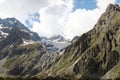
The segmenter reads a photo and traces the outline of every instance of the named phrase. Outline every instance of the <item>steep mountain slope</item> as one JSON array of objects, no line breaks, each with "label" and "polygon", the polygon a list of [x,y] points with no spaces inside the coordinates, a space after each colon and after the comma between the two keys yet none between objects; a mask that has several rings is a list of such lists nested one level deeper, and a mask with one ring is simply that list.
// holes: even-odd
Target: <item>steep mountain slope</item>
[{"label": "steep mountain slope", "polygon": [[47,48],[48,49],[52,51],[60,52],[61,51],[64,49],[71,43],[70,40],[64,38],[63,36],[59,35],[55,35],[49,38],[43,37],[41,37],[41,43],[42,41]]},{"label": "steep mountain slope", "polygon": [[[116,4],[117,5],[114,5],[110,4],[106,10],[106,12],[102,14],[102,15],[93,29],[86,33],[85,33],[74,41],[73,40],[72,44],[67,47],[63,53],[60,58],[51,68],[44,72],[39,74],[38,77],[47,77],[49,76],[57,78],[62,78],[70,80],[81,79],[103,79],[113,79],[120,78],[120,72],[119,74],[120,68],[119,70],[120,52],[120,13],[120,6]],[[111,75],[113,76],[108,76]],[[117,70],[117,74],[116,72]]]},{"label": "steep mountain slope", "polygon": [[10,18],[1,20],[0,24],[1,25],[0,29],[1,33],[5,33],[3,34],[1,34],[0,43],[0,77],[31,77],[49,68],[58,58],[59,54],[55,52],[48,50],[45,46],[41,41],[41,38],[39,36],[35,36],[36,33],[32,32],[28,29],[22,24],[17,20],[14,18]]},{"label": "steep mountain slope", "polygon": [[14,18],[6,18],[4,19],[0,19],[0,31],[1,35],[0,33],[0,39],[6,37],[9,33],[12,28],[18,28],[20,31],[25,32],[29,34],[30,34],[31,39],[35,41],[40,41],[40,38],[37,33],[31,31],[21,23],[16,19]]}]

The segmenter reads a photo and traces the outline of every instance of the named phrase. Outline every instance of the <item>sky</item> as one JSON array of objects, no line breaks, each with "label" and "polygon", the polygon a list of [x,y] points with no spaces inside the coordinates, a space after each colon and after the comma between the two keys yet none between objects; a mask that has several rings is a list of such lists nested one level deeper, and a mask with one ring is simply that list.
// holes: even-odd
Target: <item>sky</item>
[{"label": "sky", "polygon": [[120,0],[0,0],[0,16],[1,18],[14,17],[18,19],[19,20],[31,30],[38,33],[40,35],[38,36],[43,36],[50,37],[56,35],[61,35],[68,39],[71,39],[76,36],[79,36],[84,33],[88,31],[93,28],[99,18],[106,8],[110,3],[115,4],[115,3],[120,4]]}]

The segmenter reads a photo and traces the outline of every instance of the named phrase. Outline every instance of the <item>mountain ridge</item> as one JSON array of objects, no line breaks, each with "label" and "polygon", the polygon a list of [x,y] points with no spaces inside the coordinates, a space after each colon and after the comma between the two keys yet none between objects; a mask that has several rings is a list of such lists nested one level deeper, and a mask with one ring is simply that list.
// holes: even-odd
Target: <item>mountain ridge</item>
[{"label": "mountain ridge", "polygon": [[59,55],[58,53],[51,51],[49,51],[41,41],[41,39],[38,35],[37,33],[31,31],[16,19],[14,18],[8,18],[4,19],[0,19],[0,23],[1,27],[0,28],[0,32],[6,34],[4,33],[8,34],[6,35],[1,34],[0,43],[0,73],[0,77],[8,77],[6,76],[13,77],[18,77],[24,75],[24,77],[32,76],[35,75],[43,70],[47,69],[55,60]]},{"label": "mountain ridge", "polygon": [[35,41],[40,41],[40,38],[37,33],[31,31],[19,21],[17,19],[13,18],[7,18],[3,19],[0,19],[1,30],[0,28],[0,30],[3,32],[8,34],[12,28],[18,28],[19,30],[30,34],[32,40]]},{"label": "mountain ridge", "polygon": [[[114,68],[118,63],[119,65],[120,56],[119,50],[120,52],[120,43],[119,45],[120,40],[119,36],[120,30],[120,8],[116,3],[115,5],[111,4],[107,7],[106,11],[101,15],[101,16],[96,24],[93,29],[82,35],[68,46],[63,53],[57,63],[53,65],[50,69],[45,72],[38,75],[38,77],[42,76],[50,76],[54,78],[58,77],[59,78],[63,78],[68,80],[81,79],[85,80],[88,79],[119,79],[119,71],[115,75],[115,72],[109,72],[112,68],[113,70],[111,71],[115,71]],[[108,74],[114,74],[114,76],[109,76],[108,78]],[[107,76],[107,77],[104,77],[104,75]],[[117,70],[119,70],[118,68]],[[109,73],[107,73],[108,71]]]}]

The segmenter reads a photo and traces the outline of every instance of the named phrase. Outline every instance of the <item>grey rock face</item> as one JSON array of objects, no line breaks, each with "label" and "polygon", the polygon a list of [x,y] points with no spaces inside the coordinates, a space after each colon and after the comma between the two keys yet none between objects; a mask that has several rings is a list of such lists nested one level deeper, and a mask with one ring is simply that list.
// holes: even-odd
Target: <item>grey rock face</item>
[{"label": "grey rock face", "polygon": [[[85,33],[76,39],[68,46],[67,47],[56,64],[55,64],[45,73],[48,73],[49,74],[45,76],[51,76],[54,78],[58,77],[70,80],[80,79],[84,80],[101,79],[118,79],[120,78],[119,74],[120,76],[120,62],[119,64],[120,58],[120,19],[120,6],[110,4],[106,10],[102,15],[92,30],[91,30],[86,33]],[[118,73],[115,72],[117,71]],[[110,75],[112,76],[109,76]]]}]

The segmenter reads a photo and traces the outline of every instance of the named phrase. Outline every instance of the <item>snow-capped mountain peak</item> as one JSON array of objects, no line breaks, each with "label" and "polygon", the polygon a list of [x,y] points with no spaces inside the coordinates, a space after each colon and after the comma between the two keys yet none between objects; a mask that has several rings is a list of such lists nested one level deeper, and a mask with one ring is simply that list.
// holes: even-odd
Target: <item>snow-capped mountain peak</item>
[{"label": "snow-capped mountain peak", "polygon": [[[14,28],[16,28],[22,32],[24,32],[30,34],[31,40],[36,41],[40,41],[40,38],[37,33],[31,31],[19,21],[15,18],[9,18],[1,19],[0,17],[0,39],[3,38],[8,35],[10,31]],[[32,35],[31,36],[31,34],[32,34]]]},{"label": "snow-capped mountain peak", "polygon": [[42,36],[41,40],[49,50],[56,51],[61,51],[62,50],[70,44],[70,40],[65,39],[63,36],[59,35],[56,35],[49,38],[43,37]]}]

